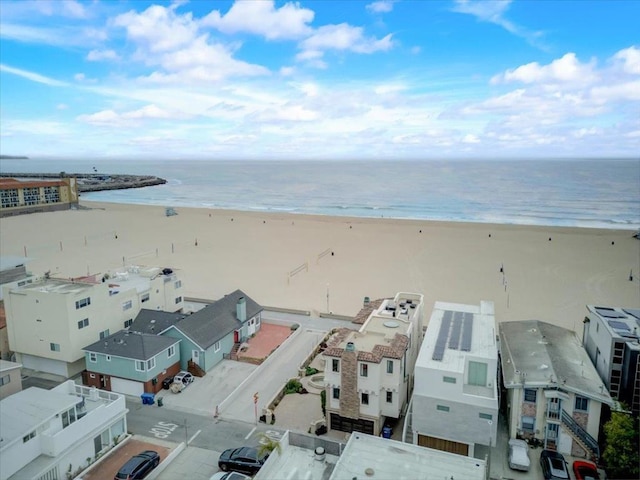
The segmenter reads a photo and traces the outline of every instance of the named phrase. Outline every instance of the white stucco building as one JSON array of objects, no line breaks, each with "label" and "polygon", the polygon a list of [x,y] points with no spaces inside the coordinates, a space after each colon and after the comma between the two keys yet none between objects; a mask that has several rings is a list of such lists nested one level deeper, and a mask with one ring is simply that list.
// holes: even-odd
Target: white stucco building
[{"label": "white stucco building", "polygon": [[0,480],[54,480],[66,478],[67,472],[76,473],[87,466],[87,459],[93,461],[108,450],[127,432],[125,398],[121,395],[77,385],[72,381],[68,381],[50,390],[31,387],[0,401]]},{"label": "white stucco building", "polygon": [[323,354],[325,365],[324,377],[327,395],[326,408],[327,425],[329,429],[348,432],[357,431],[377,435],[384,425],[385,418],[398,419],[404,411],[410,394],[413,367],[422,338],[423,314],[423,296],[419,294],[400,292],[392,299],[386,299],[372,312],[358,331],[343,329],[331,338]]},{"label": "white stucco building", "polygon": [[484,301],[478,306],[436,302],[415,367],[415,382],[408,431],[405,441],[427,447],[473,457],[476,445],[496,446],[496,440],[499,402],[497,330],[495,320],[493,302]]},{"label": "white stucco building", "polygon": [[182,310],[183,305],[182,282],[173,270],[154,267],[129,267],[125,269],[101,276],[82,277],[74,280],[44,277],[27,284],[9,283],[3,287],[9,345],[24,368],[70,377],[85,369],[83,348],[129,326],[142,308],[173,312]]}]

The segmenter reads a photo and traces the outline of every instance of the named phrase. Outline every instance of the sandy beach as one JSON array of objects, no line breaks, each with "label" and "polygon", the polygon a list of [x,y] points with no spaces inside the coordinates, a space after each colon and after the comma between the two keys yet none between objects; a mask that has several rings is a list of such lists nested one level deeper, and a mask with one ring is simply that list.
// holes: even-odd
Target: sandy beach
[{"label": "sandy beach", "polygon": [[187,208],[176,208],[178,215],[166,217],[164,207],[84,202],[79,210],[24,215],[0,219],[0,255],[30,257],[27,269],[37,276],[49,270],[52,276],[71,277],[101,273],[131,265],[170,267],[179,270],[185,287],[185,296],[215,299],[239,287],[262,305],[350,315],[356,315],[366,295],[372,299],[391,296],[400,290],[424,294],[428,316],[435,301],[477,304],[482,300],[494,300],[497,321],[539,319],[581,332],[587,304],[640,308],[640,241],[632,237],[635,231],[598,229],[435,222],[404,220],[313,216]]}]

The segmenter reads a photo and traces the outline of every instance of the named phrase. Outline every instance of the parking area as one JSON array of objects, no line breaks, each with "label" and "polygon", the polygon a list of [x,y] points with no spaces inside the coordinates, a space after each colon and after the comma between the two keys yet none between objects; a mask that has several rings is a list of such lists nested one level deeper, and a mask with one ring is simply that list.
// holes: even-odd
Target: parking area
[{"label": "parking area", "polygon": [[109,454],[86,473],[81,476],[82,480],[113,480],[119,469],[132,457],[145,450],[152,450],[158,452],[162,463],[169,454],[178,445],[144,437],[135,436],[130,438],[111,452]]},{"label": "parking area", "polygon": [[217,465],[220,452],[189,446],[179,454],[157,478],[157,480],[209,480],[212,475],[220,470]]}]

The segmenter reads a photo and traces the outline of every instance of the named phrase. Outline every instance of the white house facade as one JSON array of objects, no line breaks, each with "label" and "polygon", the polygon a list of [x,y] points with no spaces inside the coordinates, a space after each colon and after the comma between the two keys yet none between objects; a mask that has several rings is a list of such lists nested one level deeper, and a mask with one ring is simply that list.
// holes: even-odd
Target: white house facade
[{"label": "white house facade", "polygon": [[23,367],[67,377],[73,376],[85,368],[83,347],[129,326],[142,308],[175,312],[183,309],[182,282],[172,269],[130,267],[121,271],[99,277],[93,276],[73,280],[43,277],[28,284],[11,283],[4,286],[5,307],[9,342],[10,347]]},{"label": "white house facade", "polygon": [[496,446],[499,400],[498,377],[498,348],[496,338],[497,333],[493,302],[483,301],[479,306],[437,302],[435,304],[415,367],[415,383],[411,405],[410,426],[412,435],[404,440],[421,446],[473,457],[476,445]]},{"label": "white house facade", "polygon": [[597,441],[599,433],[602,404],[613,406],[613,401],[577,336],[574,332],[545,322],[531,320],[500,323],[501,362],[504,385],[507,391],[507,407],[510,438],[521,438],[540,443],[544,448],[558,451],[565,454],[597,460],[600,454]]},{"label": "white house facade", "polygon": [[423,312],[423,295],[403,292],[397,294],[393,300],[387,299],[373,312],[358,331],[343,329],[330,339],[323,355],[325,361],[326,409],[327,425],[329,429],[348,432],[357,431],[377,435],[383,427],[386,418],[397,419],[403,414],[410,392],[413,367],[422,338]]},{"label": "white house facade", "polygon": [[70,380],[50,390],[31,387],[0,401],[0,480],[53,480],[65,478],[67,473],[76,474],[113,447],[127,433],[125,400],[122,395],[77,385]]}]

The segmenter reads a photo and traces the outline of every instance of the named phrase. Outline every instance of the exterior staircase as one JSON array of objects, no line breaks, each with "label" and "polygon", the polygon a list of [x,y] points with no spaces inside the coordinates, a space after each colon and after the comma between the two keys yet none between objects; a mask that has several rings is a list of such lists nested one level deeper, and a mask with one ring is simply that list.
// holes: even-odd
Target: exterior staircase
[{"label": "exterior staircase", "polygon": [[229,355],[229,359],[237,361],[239,360],[238,353],[239,350],[241,346],[241,344],[242,343],[238,342],[234,344]]},{"label": "exterior staircase", "polygon": [[600,452],[598,442],[572,418],[570,414],[563,409],[562,411],[561,420],[563,425],[571,436],[591,457],[592,461],[599,464]]},{"label": "exterior staircase", "polygon": [[189,360],[188,363],[188,372],[195,376],[196,377],[203,377],[206,375],[206,371],[205,371],[198,365],[191,360]]}]

